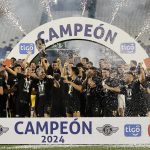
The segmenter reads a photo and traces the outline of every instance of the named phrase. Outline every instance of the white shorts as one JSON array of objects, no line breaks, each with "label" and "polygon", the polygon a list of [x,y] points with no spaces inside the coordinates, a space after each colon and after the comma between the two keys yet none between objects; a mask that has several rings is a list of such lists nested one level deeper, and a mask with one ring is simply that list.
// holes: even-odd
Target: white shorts
[{"label": "white shorts", "polygon": [[118,94],[118,108],[125,108],[125,96],[122,94]]}]

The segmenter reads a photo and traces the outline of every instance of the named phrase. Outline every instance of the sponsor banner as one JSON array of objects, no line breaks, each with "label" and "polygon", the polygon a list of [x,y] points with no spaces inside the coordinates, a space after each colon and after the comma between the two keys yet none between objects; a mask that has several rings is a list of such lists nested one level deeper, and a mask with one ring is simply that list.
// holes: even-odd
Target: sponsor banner
[{"label": "sponsor banner", "polygon": [[135,43],[122,43],[120,47],[120,49],[121,53],[128,54],[134,54],[136,52],[136,48]]},{"label": "sponsor banner", "polygon": [[[121,29],[117,27],[102,21],[95,19],[88,18],[82,17],[67,17],[69,18],[64,18],[56,20],[54,20],[38,27],[29,33],[16,45],[8,56],[9,59],[14,56],[18,59],[25,59],[26,57],[27,50],[30,48],[32,50],[32,54],[29,59],[29,63],[39,52],[36,48],[35,45],[35,41],[39,38],[41,38],[45,40],[46,46],[47,47],[62,41],[79,39],[82,40],[87,40],[95,42],[103,45],[109,48],[121,57],[126,63],[130,63],[130,60],[134,59],[138,62],[143,62],[144,59],[149,57],[148,56],[145,50],[140,46],[141,45],[127,33]],[[86,54],[86,49],[85,52]]]},{"label": "sponsor banner", "polygon": [[121,118],[116,118],[45,118],[31,118],[8,118],[10,119],[5,118],[0,120],[0,144],[42,144],[59,145],[78,144],[82,144],[80,145],[87,144],[149,144],[150,138],[150,123],[149,118],[135,118],[137,117],[131,118]]},{"label": "sponsor banner", "polygon": [[34,48],[35,50],[34,46],[35,47],[34,43],[20,43],[19,46],[19,53],[22,54],[28,54],[29,51],[33,52],[31,53],[34,54]]},{"label": "sponsor banner", "polygon": [[142,128],[141,130],[141,125],[139,124],[126,124],[124,127],[124,135],[127,137],[140,137],[141,136]]}]

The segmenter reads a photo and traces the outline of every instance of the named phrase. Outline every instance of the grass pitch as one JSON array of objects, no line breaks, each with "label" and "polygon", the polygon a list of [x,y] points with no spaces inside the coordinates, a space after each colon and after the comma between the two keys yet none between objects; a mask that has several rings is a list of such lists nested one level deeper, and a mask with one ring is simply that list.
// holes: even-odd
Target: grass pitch
[{"label": "grass pitch", "polygon": [[133,147],[126,146],[128,147],[124,146],[120,146],[122,147],[116,146],[111,146],[113,147],[109,146],[82,146],[76,147],[78,146],[72,147],[73,146],[59,147],[61,146],[57,147],[50,146],[46,145],[48,146],[33,145],[31,146],[25,145],[20,146],[8,145],[1,145],[0,148],[0,150],[37,150],[35,149],[42,150],[150,150],[150,147],[141,147],[131,146]]}]

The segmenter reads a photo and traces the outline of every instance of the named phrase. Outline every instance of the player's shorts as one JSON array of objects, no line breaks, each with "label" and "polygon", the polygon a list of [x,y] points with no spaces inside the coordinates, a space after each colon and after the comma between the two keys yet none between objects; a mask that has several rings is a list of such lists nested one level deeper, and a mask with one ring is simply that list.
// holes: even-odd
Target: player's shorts
[{"label": "player's shorts", "polygon": [[73,98],[69,99],[69,101],[66,108],[66,112],[70,114],[71,114],[75,112],[79,112],[80,110],[80,101],[76,99],[71,99]]},{"label": "player's shorts", "polygon": [[29,102],[25,101],[27,100],[19,99],[17,104],[16,107],[16,116],[19,117],[30,117],[30,109]]},{"label": "player's shorts", "polygon": [[118,94],[118,108],[125,108],[125,96],[122,94]]},{"label": "player's shorts", "polygon": [[44,114],[46,114],[50,115],[51,110],[51,106],[49,102],[48,104],[48,101],[47,101],[45,96],[40,96],[42,97],[38,98],[37,102],[38,100],[38,102],[36,106],[36,113],[38,117],[44,117]]}]

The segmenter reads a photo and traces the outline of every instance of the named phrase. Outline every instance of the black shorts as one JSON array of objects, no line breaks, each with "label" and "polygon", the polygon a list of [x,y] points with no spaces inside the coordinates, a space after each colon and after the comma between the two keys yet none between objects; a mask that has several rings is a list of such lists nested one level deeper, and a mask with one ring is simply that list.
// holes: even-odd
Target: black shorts
[{"label": "black shorts", "polygon": [[30,117],[30,105],[28,101],[22,100],[18,99],[20,100],[17,100],[16,107],[16,117]]},{"label": "black shorts", "polygon": [[50,103],[49,105],[48,102],[45,101],[44,97],[42,98],[41,96],[38,100],[38,103],[36,107],[36,113],[38,117],[44,117],[44,115],[45,113],[50,115],[51,109]]},{"label": "black shorts", "polygon": [[150,95],[149,94],[145,94],[144,97],[146,100],[146,102],[147,110],[150,111]]},{"label": "black shorts", "polygon": [[6,117],[6,109],[7,97],[5,96],[1,96],[0,99],[0,117]]},{"label": "black shorts", "polygon": [[101,107],[102,109],[101,98],[100,97],[96,97],[89,95],[85,98],[87,98],[86,101],[86,116],[89,117],[99,117],[101,114]]},{"label": "black shorts", "polygon": [[78,99],[74,99],[70,98],[68,101],[68,103],[66,108],[66,112],[70,114],[74,113],[75,112],[80,112],[80,100]]},{"label": "black shorts", "polygon": [[8,106],[10,110],[10,111],[15,112],[15,98],[16,100],[15,96],[11,95],[10,96],[8,100]]},{"label": "black shorts", "polygon": [[116,99],[109,99],[111,100],[106,100],[105,104],[104,102],[105,106],[104,105],[105,108],[108,107],[106,108],[112,111],[116,111],[118,108],[118,100]]},{"label": "black shorts", "polygon": [[134,117],[139,115],[142,116],[146,116],[147,112],[147,110],[146,101],[140,101],[142,102],[138,102],[130,103],[130,106],[128,105],[129,106],[125,105],[127,106],[125,112],[126,116]]}]

